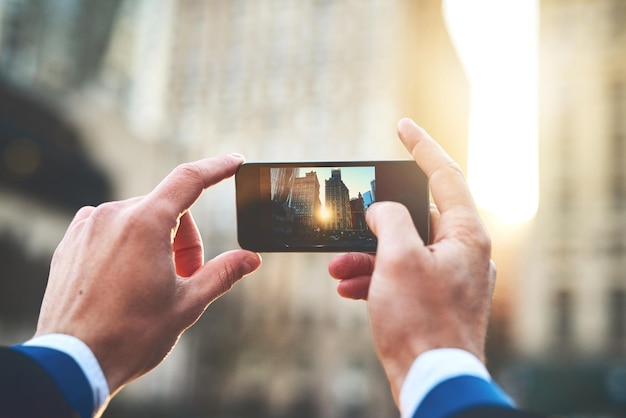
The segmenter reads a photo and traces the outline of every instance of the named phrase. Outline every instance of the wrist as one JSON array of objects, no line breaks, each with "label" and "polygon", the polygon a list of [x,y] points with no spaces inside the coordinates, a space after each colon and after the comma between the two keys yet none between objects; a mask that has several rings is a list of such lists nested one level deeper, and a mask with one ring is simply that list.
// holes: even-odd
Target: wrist
[{"label": "wrist", "polygon": [[473,354],[465,350],[456,348],[439,348],[426,351],[414,360],[406,374],[399,391],[399,401],[398,405],[403,417],[411,416],[430,391],[440,383],[451,378],[459,376],[474,376],[489,381],[491,378],[482,361]]},{"label": "wrist", "polygon": [[391,393],[396,404],[400,409],[400,393],[406,378],[414,362],[424,352],[428,349],[419,349],[409,344],[404,344],[397,342],[393,347],[385,350],[380,349],[383,347],[378,346],[378,356],[382,365],[390,385]]}]

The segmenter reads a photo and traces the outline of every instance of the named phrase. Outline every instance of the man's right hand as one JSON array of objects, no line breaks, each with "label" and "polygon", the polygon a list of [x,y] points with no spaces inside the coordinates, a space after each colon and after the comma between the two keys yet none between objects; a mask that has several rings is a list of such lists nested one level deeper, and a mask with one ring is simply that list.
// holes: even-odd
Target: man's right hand
[{"label": "man's right hand", "polygon": [[407,209],[398,203],[380,202],[373,205],[367,211],[367,223],[378,239],[377,255],[350,253],[333,258],[329,266],[330,275],[339,280],[338,293],[347,298],[366,299],[375,347],[391,385],[393,395],[397,403],[400,390],[410,367],[418,356],[428,350],[448,347],[465,349],[484,361],[484,346],[488,318],[495,279],[495,267],[490,258],[490,239],[481,221],[462,172],[458,166],[426,132],[409,119],[402,119],[398,125],[398,135],[405,146],[428,177],[436,207],[431,210],[431,229],[432,243],[426,245],[417,233]]}]

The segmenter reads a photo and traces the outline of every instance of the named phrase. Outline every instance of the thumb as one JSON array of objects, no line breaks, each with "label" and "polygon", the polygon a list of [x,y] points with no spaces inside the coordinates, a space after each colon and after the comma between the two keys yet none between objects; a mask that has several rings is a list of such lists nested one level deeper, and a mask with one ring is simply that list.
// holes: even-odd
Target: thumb
[{"label": "thumb", "polygon": [[209,304],[231,289],[234,284],[245,276],[257,270],[261,264],[261,258],[259,254],[244,250],[233,250],[221,254],[206,263],[188,279],[186,279],[187,295],[186,301],[188,308],[195,309],[200,309],[199,316]]},{"label": "thumb", "polygon": [[410,248],[415,248],[415,246],[425,246],[419,235],[408,210],[404,205],[396,202],[378,202],[369,207],[366,213],[366,220],[370,228],[377,238],[378,242],[377,253],[377,257],[384,254],[396,254],[396,256],[402,255]]}]

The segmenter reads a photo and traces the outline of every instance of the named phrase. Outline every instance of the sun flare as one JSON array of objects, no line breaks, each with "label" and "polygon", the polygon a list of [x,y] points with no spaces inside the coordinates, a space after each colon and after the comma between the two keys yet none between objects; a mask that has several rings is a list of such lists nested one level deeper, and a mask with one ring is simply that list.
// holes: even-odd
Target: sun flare
[{"label": "sun flare", "polygon": [[506,223],[518,223],[531,219],[536,212],[538,204],[538,169],[537,140],[538,100],[537,96],[538,48],[538,0],[478,0],[470,2],[466,0],[444,0],[444,13],[450,34],[470,83],[471,95],[471,107],[469,123],[468,180],[478,206],[492,213]]},{"label": "sun flare", "polygon": [[325,206],[322,206],[321,210],[320,211],[320,216],[321,220],[325,221],[329,219],[330,215]]}]

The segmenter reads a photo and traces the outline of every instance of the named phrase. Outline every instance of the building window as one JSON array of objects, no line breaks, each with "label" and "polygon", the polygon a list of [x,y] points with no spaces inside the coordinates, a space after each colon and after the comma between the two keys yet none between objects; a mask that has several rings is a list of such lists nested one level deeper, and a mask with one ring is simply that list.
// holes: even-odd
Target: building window
[{"label": "building window", "polygon": [[[577,100],[576,96],[569,86],[561,85],[558,89],[557,97],[559,132],[555,140],[556,147],[554,151],[554,157],[552,157],[548,164],[557,164],[557,193],[556,197],[559,210],[563,214],[569,214],[575,206],[575,198],[576,186],[575,177],[578,170],[575,139],[571,122],[574,117],[573,107],[573,103]],[[568,225],[570,220],[565,216],[560,218]]]},{"label": "building window", "polygon": [[609,22],[611,23],[610,28],[612,37],[617,38],[621,37],[625,32],[625,27],[624,23],[626,20],[626,3],[622,0],[614,0],[611,6],[609,9],[610,13]]},{"label": "building window", "polygon": [[556,310],[555,314],[554,333],[557,345],[562,346],[570,346],[573,334],[573,304],[571,292],[567,290],[562,290],[557,293],[555,299],[555,305]]},{"label": "building window", "polygon": [[612,85],[611,100],[611,132],[609,172],[610,180],[610,190],[613,206],[617,211],[626,208],[626,167],[623,165],[626,157],[626,85],[622,82],[617,82]]},{"label": "building window", "polygon": [[609,327],[608,327],[610,346],[612,350],[621,352],[624,351],[626,339],[626,291],[622,289],[612,289],[609,296],[610,300],[608,305],[609,309]]}]

